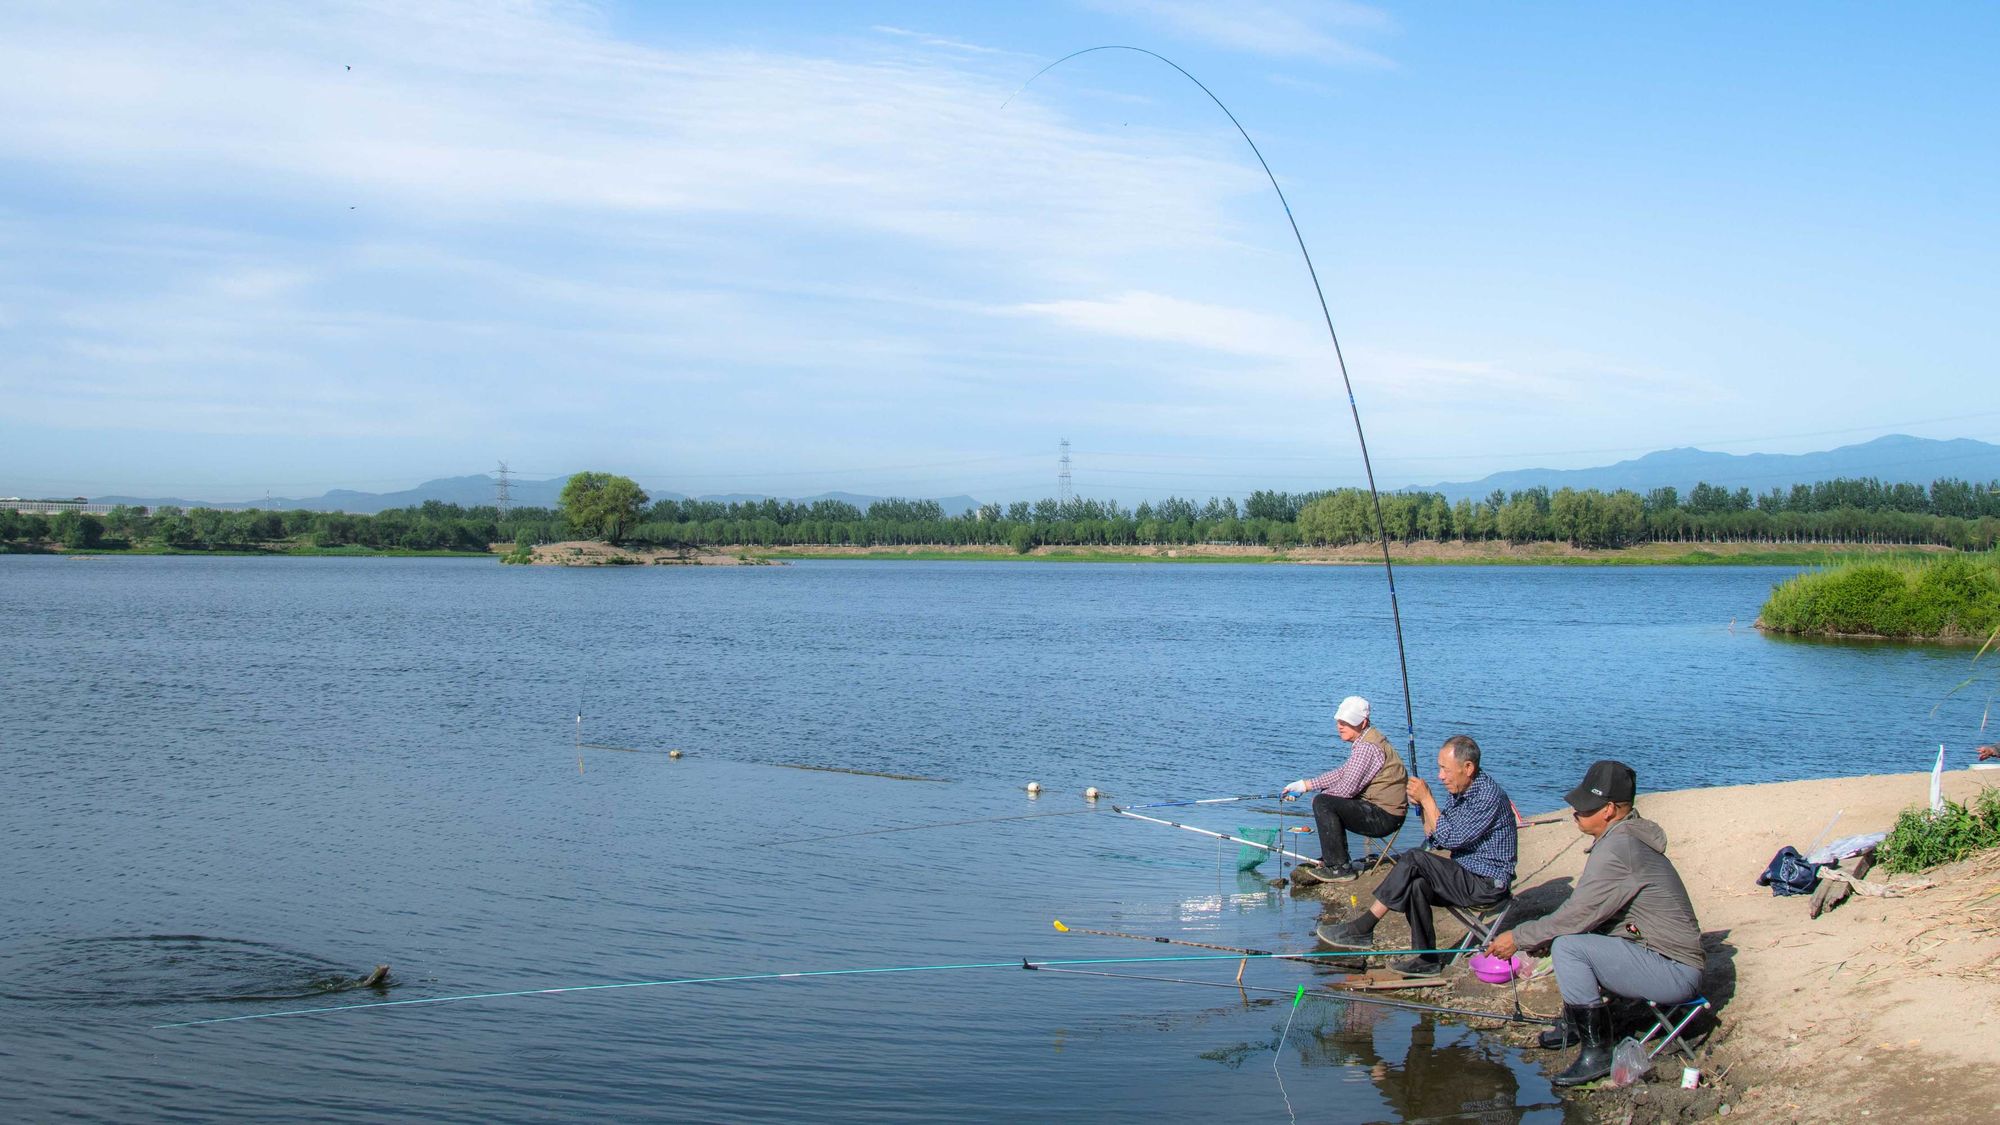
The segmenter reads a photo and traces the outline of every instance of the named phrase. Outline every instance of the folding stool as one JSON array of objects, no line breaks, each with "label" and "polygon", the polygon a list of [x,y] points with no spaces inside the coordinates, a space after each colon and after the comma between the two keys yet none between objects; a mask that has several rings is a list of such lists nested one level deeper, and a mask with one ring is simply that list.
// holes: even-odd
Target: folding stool
[{"label": "folding stool", "polygon": [[1648,1051],[1648,1059],[1656,1057],[1670,1046],[1680,1051],[1692,1065],[1696,1060],[1693,1051],[1682,1037],[1684,1032],[1697,1016],[1712,1009],[1712,1002],[1704,996],[1698,995],[1688,1000],[1663,1006],[1649,1000],[1645,1002],[1656,1024],[1637,1041],[1644,1048],[1658,1036],[1661,1040]]}]

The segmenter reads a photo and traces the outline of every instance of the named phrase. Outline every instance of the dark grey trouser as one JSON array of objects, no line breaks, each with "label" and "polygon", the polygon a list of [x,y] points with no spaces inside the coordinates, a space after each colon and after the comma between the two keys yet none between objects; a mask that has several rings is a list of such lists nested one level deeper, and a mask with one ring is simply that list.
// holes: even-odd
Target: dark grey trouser
[{"label": "dark grey trouser", "polygon": [[1660,955],[1637,942],[1609,935],[1585,934],[1560,936],[1553,941],[1552,959],[1559,987],[1565,1004],[1588,1005],[1604,999],[1606,994],[1650,1000],[1663,1005],[1688,1000],[1698,993],[1702,971]]},{"label": "dark grey trouser", "polygon": [[1375,897],[1387,907],[1404,913],[1410,927],[1413,949],[1430,949],[1436,947],[1435,928],[1432,916],[1432,903],[1442,903],[1482,910],[1507,898],[1510,892],[1506,882],[1471,873],[1454,860],[1420,849],[1399,853],[1391,872],[1378,887]]},{"label": "dark grey trouser", "polygon": [[1394,837],[1403,825],[1405,816],[1390,813],[1361,799],[1336,797],[1321,793],[1314,796],[1311,807],[1321,848],[1323,864],[1330,868],[1346,866],[1351,860],[1345,833],[1352,831],[1364,837]]}]

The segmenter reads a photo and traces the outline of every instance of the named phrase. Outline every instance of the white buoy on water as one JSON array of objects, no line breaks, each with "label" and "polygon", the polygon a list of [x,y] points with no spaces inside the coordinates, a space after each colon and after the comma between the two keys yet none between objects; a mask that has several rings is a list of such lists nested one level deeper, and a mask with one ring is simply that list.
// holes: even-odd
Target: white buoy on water
[{"label": "white buoy on water", "polygon": [[1028,793],[1033,794],[1037,794],[1041,791],[1041,787],[1037,781],[1029,781],[1025,788]]},{"label": "white buoy on water", "polygon": [[1085,790],[1085,797],[1089,800],[1097,800],[1101,795],[1099,790],[1094,787],[1090,787]]},{"label": "white buoy on water", "polygon": [[669,759],[680,759],[683,755],[683,751],[679,749],[673,749],[669,751]]}]

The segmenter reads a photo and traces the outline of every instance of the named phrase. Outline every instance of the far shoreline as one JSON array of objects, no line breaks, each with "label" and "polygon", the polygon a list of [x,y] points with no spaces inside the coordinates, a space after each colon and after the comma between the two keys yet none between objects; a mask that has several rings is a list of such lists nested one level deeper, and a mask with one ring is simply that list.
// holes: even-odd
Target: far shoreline
[{"label": "far shoreline", "polygon": [[[1811,548],[1789,548],[1747,543],[1655,543],[1617,549],[1589,549],[1549,543],[1524,544],[1419,541],[1391,544],[1390,559],[1397,566],[1826,566],[1846,559],[1924,556],[1950,552],[1948,548],[1845,544]],[[855,547],[839,546],[735,548],[756,558],[785,561],[861,559],[865,560],[1138,563],[1380,566],[1383,558],[1378,543],[1330,547],[1278,548],[1213,544],[1119,548],[1099,548],[1052,545],[1035,547],[1025,554],[985,545],[967,546]]]},{"label": "far shoreline", "polygon": [[[1377,566],[1383,561],[1379,543],[1285,548],[1222,544],[1112,548],[1044,545],[1024,553],[992,545],[854,546],[711,546],[683,549],[568,541],[537,546],[534,561],[538,565],[605,565],[613,555],[650,565],[735,565],[833,560],[1240,565]],[[1391,544],[1390,560],[1398,566],[1603,567],[1678,567],[1735,566],[1827,567],[1844,561],[1934,557],[1954,553],[1948,548],[1835,543],[1811,548],[1749,543],[1651,543],[1616,549],[1590,549],[1545,542],[1514,545],[1503,542],[1417,541]],[[130,556],[316,558],[423,558],[502,559],[514,544],[497,542],[484,552],[269,544],[217,549],[180,549],[155,546],[67,548],[55,544],[0,553],[88,558],[114,558]]]}]

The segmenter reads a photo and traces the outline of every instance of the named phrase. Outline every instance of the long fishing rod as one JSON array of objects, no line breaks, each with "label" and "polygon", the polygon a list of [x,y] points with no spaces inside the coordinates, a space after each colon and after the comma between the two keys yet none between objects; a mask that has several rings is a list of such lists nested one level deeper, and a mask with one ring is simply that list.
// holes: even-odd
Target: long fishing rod
[{"label": "long fishing rod", "polygon": [[1310,857],[1256,841],[1153,817],[1144,816],[1122,807],[1114,806],[1112,811],[1118,815],[1175,828],[1213,838],[1235,842],[1241,845],[1267,851],[1305,863],[1317,862]]},{"label": "long fishing rod", "polygon": [[[1098,808],[1080,809],[947,821],[834,834],[789,842],[796,845],[896,833],[980,824],[1093,814],[1103,812]],[[1160,808],[1204,805],[1255,800],[1276,799],[1279,794],[1254,794],[1193,800],[1171,801],[1128,807],[1135,808]]]},{"label": "long fishing rod", "polygon": [[1415,761],[1416,737],[1408,669],[1387,530],[1367,444],[1345,358],[1315,266],[1288,201],[1263,154],[1239,120],[1212,90],[1179,64],[1146,48],[1113,44],[1087,48],[1059,58],[1032,75],[1008,102],[1048,71],[1072,59],[1098,51],[1123,50],[1145,55],[1164,63],[1188,79],[1217,105],[1238,131],[1260,164],[1281,204],[1309,274],[1334,351],[1346,393],[1366,473],[1385,570],[1397,646],[1409,735],[1408,742],[1410,760]]},{"label": "long fishing rod", "polygon": [[[1333,1002],[1351,1002],[1441,1014],[1447,1014],[1545,1026],[1558,1021],[1524,1014],[1510,1014],[1419,1003],[1340,990],[1309,991],[1306,996]],[[1053,973],[1101,977],[1110,979],[1183,984],[1288,995],[1295,995],[1296,987],[1281,988],[1128,973],[1119,973],[1037,965],[1036,970]]]},{"label": "long fishing rod", "polygon": [[1342,951],[1244,956],[1236,953],[1088,959],[1020,960],[794,971],[576,985],[399,1000],[386,1000],[181,1021],[152,1026],[157,1030],[338,1012],[586,992],[703,984],[740,983],[778,980],[992,969],[1037,969],[1085,965],[1180,963],[1257,959],[1286,960],[1365,957],[1404,954],[1436,954],[1456,951],[1436,949],[1428,950]]},{"label": "long fishing rod", "polygon": [[1069,926],[1059,920],[1053,920],[1053,927],[1060,932],[1096,935],[1215,950],[1251,956],[1278,958],[1283,956],[1272,951],[1199,942],[1190,940]]}]

